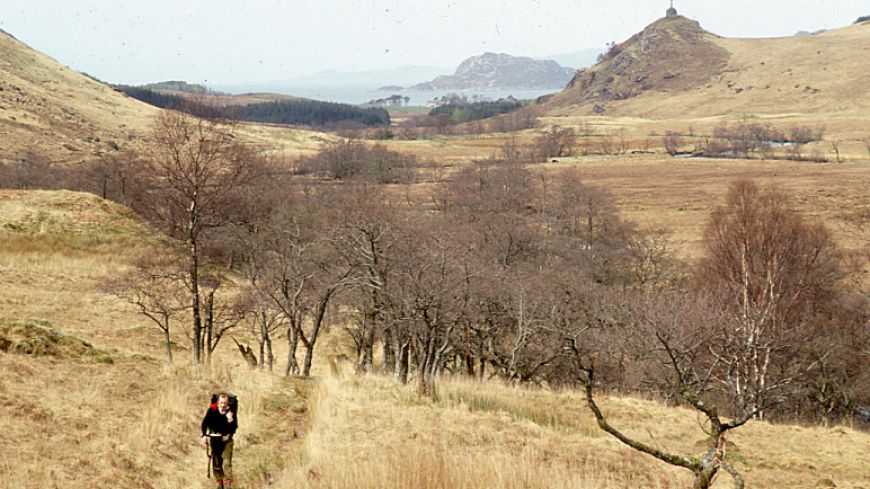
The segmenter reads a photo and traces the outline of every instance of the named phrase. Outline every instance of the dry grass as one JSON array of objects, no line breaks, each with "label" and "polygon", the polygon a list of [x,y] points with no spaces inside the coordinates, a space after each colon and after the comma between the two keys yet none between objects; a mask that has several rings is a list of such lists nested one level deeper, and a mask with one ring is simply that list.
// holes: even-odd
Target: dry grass
[{"label": "dry grass", "polygon": [[186,367],[167,368],[160,361],[116,355],[114,365],[94,365],[68,362],[62,359],[0,354],[0,370],[3,380],[0,386],[0,399],[5,407],[0,419],[0,440],[8,452],[0,464],[0,488],[29,488],[124,487],[169,489],[208,486],[206,478],[207,460],[199,442],[199,422],[208,402],[209,393],[225,388],[240,396],[242,426],[237,437],[236,478],[244,487],[254,487],[281,470],[285,463],[280,454],[303,429],[302,416],[291,411],[307,389],[304,383],[284,381],[258,373],[249,373],[246,368],[234,363],[208,370]]},{"label": "dry grass", "polygon": [[[0,352],[0,442],[7,450],[0,467],[0,488],[105,487],[173,488],[206,486],[206,459],[199,445],[198,424],[211,392],[224,388],[238,394],[242,401],[238,479],[253,486],[267,474],[279,471],[284,461],[273,455],[292,442],[294,429],[301,431],[303,420],[293,409],[304,413],[306,384],[251,373],[225,344],[213,370],[165,366],[160,332],[117,299],[100,290],[99,283],[126,267],[126,253],[146,242],[157,242],[161,239],[125,210],[89,195],[67,192],[2,192],[0,202],[0,325],[18,321],[46,326],[94,345],[105,358],[92,359],[56,348],[39,357]],[[188,362],[183,335],[175,334],[180,363]],[[21,333],[12,328],[9,338],[17,342]]]},{"label": "dry grass", "polygon": [[[318,391],[314,419],[303,453],[297,453],[299,467],[287,470],[275,488],[444,488],[676,488],[690,485],[690,475],[626,448],[599,430],[578,393],[519,388],[499,384],[456,381],[442,383],[438,401],[417,398],[412,391],[381,378],[339,378],[324,378]],[[754,423],[737,432],[729,441],[729,457],[747,478],[747,487],[815,487],[821,479],[829,478],[840,487],[857,487],[868,482],[870,436],[841,427],[831,429],[794,427]],[[637,399],[607,397],[600,403],[616,424],[632,435],[666,448],[690,454],[702,453],[704,436],[692,412]],[[723,477],[714,487],[730,487],[730,481]]]},{"label": "dry grass", "polygon": [[[528,166],[536,182],[543,178],[558,178],[558,173],[575,169],[584,183],[598,186],[613,192],[623,217],[643,228],[664,229],[672,234],[672,250],[682,258],[693,259],[700,253],[704,227],[713,209],[723,203],[729,186],[738,179],[752,179],[762,185],[776,186],[791,196],[794,208],[826,224],[843,247],[853,249],[863,245],[844,224],[842,217],[870,205],[870,188],[865,184],[868,167],[867,161],[823,164],[803,162],[724,159],[677,159],[664,155],[624,155],[610,156],[562,157],[555,163]],[[421,198],[436,189],[429,182],[395,190]],[[444,179],[458,166],[433,172],[434,179]],[[436,151],[431,146],[426,151]]]},{"label": "dry grass", "polygon": [[[0,322],[37,320],[92,344],[111,358],[112,365],[60,355],[34,357],[0,353],[0,447],[0,488],[105,487],[163,488],[208,487],[205,456],[197,444],[198,423],[209,392],[223,387],[241,395],[242,408],[236,465],[243,487],[310,488],[556,488],[687,487],[688,475],[626,448],[597,430],[577,393],[515,388],[494,383],[445,382],[438,401],[417,398],[409,389],[380,378],[325,377],[316,385],[248,372],[229,345],[222,345],[213,370],[163,366],[161,334],[120,301],[100,291],[99,283],[126,267],[126,253],[143,242],[160,240],[124,210],[95,198],[67,192],[0,192]],[[649,94],[619,103],[604,117],[582,117],[572,110],[554,111],[543,123],[578,127],[589,122],[604,132],[624,130],[633,149],[656,149],[665,130],[708,132],[722,121],[752,112],[782,129],[795,124],[825,126],[828,139],[842,139],[848,163],[839,165],[719,160],[685,162],[659,156],[570,158],[532,169],[549,173],[576,167],[585,181],[613,190],[626,217],[646,227],[664,226],[674,231],[676,248],[687,258],[696,255],[704,221],[734,178],[752,178],[782,187],[794,195],[796,207],[832,224],[840,213],[870,203],[866,179],[868,103],[864,52],[870,41],[866,24],[805,39],[716,41],[731,53],[730,68],[707,87],[666,97]],[[0,99],[6,107],[0,126],[1,159],[36,146],[56,161],[79,161],[106,150],[106,141],[143,148],[155,109],[117,94],[0,33]],[[749,487],[870,487],[870,436],[843,427],[819,428],[753,423],[731,437],[730,457],[746,476]],[[693,413],[642,400],[606,398],[601,403],[617,425],[643,440],[695,454],[703,437]],[[493,156],[509,135],[388,142],[389,147],[450,165]],[[315,151],[322,134],[246,124],[239,130],[244,139],[283,159]],[[515,136],[518,144],[529,144],[538,132],[528,130]],[[175,335],[180,362],[186,361],[183,336]],[[842,229],[832,226],[843,244],[854,246]],[[826,142],[816,148],[831,157]],[[829,67],[834,57],[847,63]],[[725,477],[715,487],[730,487]]]},{"label": "dry grass", "polygon": [[556,165],[548,165],[548,170],[573,168],[578,170],[583,181],[609,190],[615,194],[624,217],[643,227],[669,229],[673,234],[674,251],[686,258],[696,257],[699,252],[704,226],[713,208],[723,203],[728,186],[737,179],[752,179],[763,185],[774,185],[790,194],[795,208],[826,223],[843,246],[850,248],[860,245],[842,224],[842,215],[870,204],[870,190],[864,183],[867,173],[866,163],[852,163],[836,165],[823,165],[807,163],[728,160],[676,160],[671,157],[618,157],[563,159]]}]

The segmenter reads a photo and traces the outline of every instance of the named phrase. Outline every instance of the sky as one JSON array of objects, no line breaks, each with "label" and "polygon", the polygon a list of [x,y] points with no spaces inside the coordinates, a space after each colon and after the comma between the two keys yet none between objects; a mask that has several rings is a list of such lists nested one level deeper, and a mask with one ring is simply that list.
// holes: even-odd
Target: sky
[{"label": "sky", "polygon": [[[289,79],[329,69],[340,71],[366,71],[416,65],[454,68],[465,58],[485,52],[503,52],[518,56],[545,56],[603,47],[610,41],[622,42],[665,14],[669,0],[244,0],[0,0],[0,28],[75,70],[87,73],[108,82],[136,84],[165,80],[182,80],[213,85]],[[727,37],[774,37],[849,25],[859,16],[870,14],[870,4],[854,0],[674,0],[680,14],[699,21],[706,30]]]}]

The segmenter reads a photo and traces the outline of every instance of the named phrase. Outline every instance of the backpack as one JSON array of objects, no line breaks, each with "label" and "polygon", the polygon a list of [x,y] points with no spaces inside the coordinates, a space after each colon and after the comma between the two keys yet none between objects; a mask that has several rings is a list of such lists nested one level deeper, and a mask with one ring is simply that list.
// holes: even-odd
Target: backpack
[{"label": "backpack", "polygon": [[[229,394],[228,399],[228,408],[233,414],[234,418],[238,419],[238,400],[237,396],[233,394]],[[218,394],[212,394],[211,399],[211,404],[213,405],[217,403],[218,399]]]}]

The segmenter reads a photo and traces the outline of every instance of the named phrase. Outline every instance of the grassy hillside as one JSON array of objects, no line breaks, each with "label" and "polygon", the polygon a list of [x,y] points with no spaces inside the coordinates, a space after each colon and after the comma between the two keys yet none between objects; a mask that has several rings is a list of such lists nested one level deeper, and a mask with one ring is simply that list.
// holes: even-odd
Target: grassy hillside
[{"label": "grassy hillside", "polygon": [[[235,463],[241,487],[310,488],[521,488],[573,488],[686,487],[689,476],[624,447],[598,430],[578,393],[512,387],[493,382],[444,381],[435,400],[423,399],[388,379],[356,377],[348,364],[339,362],[332,375],[324,363],[317,365],[313,382],[251,373],[229,343],[219,350],[215,367],[205,370],[188,367],[183,335],[175,335],[178,365],[167,368],[162,358],[160,333],[121,302],[100,290],[100,281],[123,270],[132,251],[147,242],[158,246],[161,239],[124,209],[91,196],[69,192],[4,192],[0,196],[0,334],[14,345],[44,345],[37,351],[14,347],[0,353],[0,438],[7,450],[0,467],[0,488],[102,487],[165,488],[205,488],[212,484],[205,479],[206,457],[198,445],[197,426],[209,392],[227,387],[243,399]],[[867,487],[870,435],[846,427],[816,428],[753,423],[729,437],[729,457],[745,475],[749,487]],[[601,405],[618,426],[645,440],[688,453],[700,452],[703,437],[693,413],[646,400],[605,397]],[[333,330],[318,358],[342,351],[340,333]],[[714,487],[731,487],[725,477]],[[284,354],[278,341],[279,367]]]},{"label": "grassy hillside", "polygon": [[114,91],[109,87],[60,64],[50,57],[36,51],[5,33],[0,33],[0,122],[0,161],[30,150],[38,152],[58,161],[80,161],[100,152],[112,151],[113,146],[124,147],[137,144],[146,132],[151,118],[157,110]]},{"label": "grassy hillside", "polygon": [[674,19],[660,19],[638,35],[618,46],[606,60],[581,74],[563,91],[545,105],[552,115],[591,115],[597,110],[605,115],[662,119],[750,114],[809,114],[850,113],[866,115],[870,107],[870,100],[866,97],[869,78],[866,53],[870,47],[870,24],[857,24],[816,35],[761,39],[732,39],[720,37],[705,31],[693,21],[679,17]]},{"label": "grassy hillside", "polygon": [[198,443],[199,422],[211,392],[228,388],[243,398],[245,430],[240,434],[239,479],[251,483],[284,464],[272,455],[279,445],[291,443],[294,429],[302,430],[303,420],[290,409],[304,410],[305,383],[249,374],[229,349],[211,372],[187,367],[186,341],[179,330],[174,336],[179,366],[172,368],[165,366],[159,331],[117,299],[101,290],[100,283],[125,268],[129,255],[148,244],[159,245],[160,238],[123,208],[89,195],[70,192],[0,192],[0,399],[5,407],[0,415],[0,439],[8,452],[0,463],[0,488],[62,488],[107,487],[161,488],[204,487],[206,458]]},{"label": "grassy hillside", "polygon": [[[25,158],[30,153],[35,153],[53,163],[80,162],[94,159],[100,154],[126,149],[146,151],[149,144],[149,133],[159,109],[126,96],[106,85],[60,64],[50,57],[31,48],[8,34],[0,32],[0,162]],[[314,132],[271,128],[259,126],[241,132],[251,143],[268,150],[295,156],[300,152],[306,152],[317,146]],[[238,98],[246,103],[259,103],[285,99],[269,93]]]}]

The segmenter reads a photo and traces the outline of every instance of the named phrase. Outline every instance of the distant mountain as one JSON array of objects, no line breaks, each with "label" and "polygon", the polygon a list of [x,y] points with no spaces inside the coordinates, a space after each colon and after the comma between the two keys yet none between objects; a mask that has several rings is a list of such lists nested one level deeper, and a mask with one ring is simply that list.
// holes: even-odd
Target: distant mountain
[{"label": "distant mountain", "polygon": [[192,84],[184,81],[173,80],[171,81],[164,81],[142,85],[139,87],[151,90],[160,90],[199,94],[213,94],[217,93],[205,86],[200,84]]},{"label": "distant mountain", "polygon": [[486,53],[463,60],[453,75],[439,76],[429,82],[417,84],[409,88],[413,90],[448,90],[479,89],[541,89],[562,88],[570,81],[575,71],[573,68],[567,68],[552,60],[537,60],[526,57],[517,57],[506,54]]},{"label": "distant mountain", "polygon": [[429,66],[404,66],[392,69],[355,72],[345,72],[333,70],[328,70],[305,76],[291,79],[256,82],[228,85],[217,85],[216,89],[233,93],[258,92],[262,91],[284,93],[292,93],[295,88],[317,86],[340,87],[363,87],[373,90],[383,86],[405,86],[414,84],[449,72],[449,69]]},{"label": "distant mountain", "polygon": [[545,60],[551,60],[555,61],[561,65],[567,67],[582,68],[594,65],[599,57],[605,50],[601,48],[590,48],[573,52],[537,57],[534,59]]},{"label": "distant mountain", "polygon": [[797,36],[795,37],[808,36],[812,36],[816,35],[821,34],[828,31],[825,29],[819,29],[821,30],[811,31],[813,32],[803,30],[799,31],[793,35]]}]

